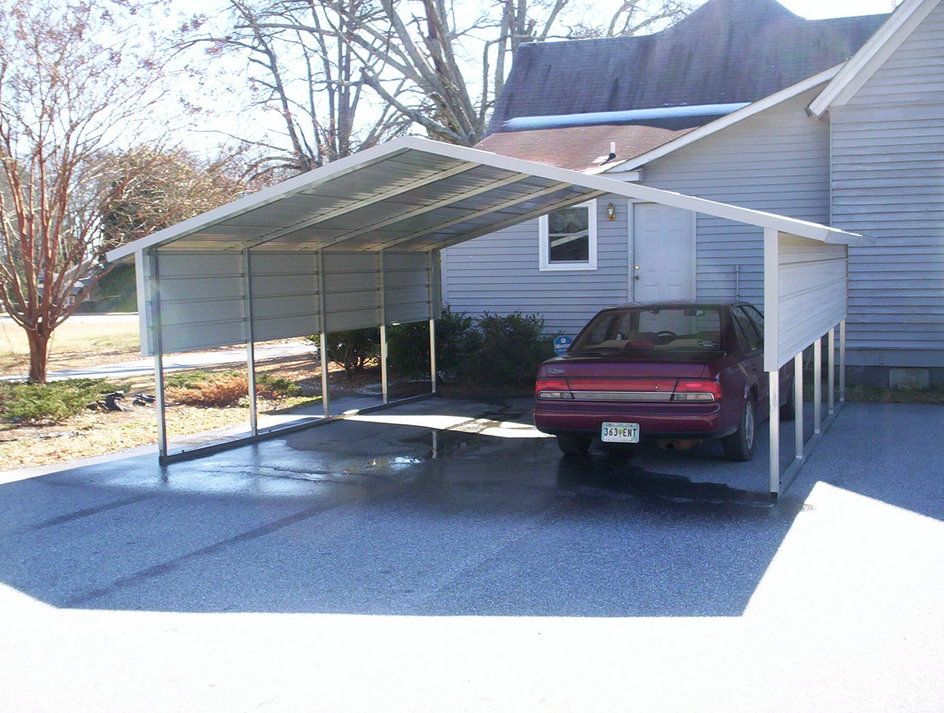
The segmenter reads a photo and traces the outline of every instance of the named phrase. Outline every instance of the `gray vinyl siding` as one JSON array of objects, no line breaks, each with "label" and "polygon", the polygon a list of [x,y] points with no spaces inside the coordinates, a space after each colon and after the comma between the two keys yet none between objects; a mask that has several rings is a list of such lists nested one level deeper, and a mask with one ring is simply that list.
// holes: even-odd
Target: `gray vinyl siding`
[{"label": "gray vinyl siding", "polygon": [[[826,125],[806,116],[804,109],[816,94],[811,91],[645,166],[644,184],[823,223],[829,216],[828,131]],[[598,267],[596,271],[541,272],[538,268],[538,221],[530,222],[456,246],[443,252],[443,296],[453,310],[474,313],[523,311],[543,314],[548,331],[573,334],[600,308],[628,301],[631,242],[626,198],[597,198],[598,232]],[[763,259],[762,232],[757,228],[701,215],[697,219],[696,291],[699,299],[718,300],[738,297],[761,304],[763,296]],[[604,208],[611,199],[617,209],[617,221],[607,221]],[[738,268],[740,275],[740,292],[736,290]]]},{"label": "gray vinyl siding", "polygon": [[[845,106],[831,108],[832,144],[832,221],[837,227],[869,235],[879,240],[877,246],[850,250],[850,296],[849,347],[857,350],[880,350],[879,363],[895,366],[944,365],[944,312],[944,4],[940,4]],[[876,357],[864,357],[850,362],[876,363]]]},{"label": "gray vinyl siding", "polygon": [[534,220],[448,248],[442,252],[443,297],[453,311],[481,314],[486,312],[508,314],[516,311],[543,315],[548,333],[562,332],[574,336],[590,317],[603,307],[626,302],[628,298],[628,215],[625,199],[613,197],[613,202],[618,208],[616,221],[609,221],[606,216],[607,197],[596,199],[597,227],[597,270],[540,271],[539,266],[539,221]]},{"label": "gray vinyl siding", "polygon": [[[816,89],[780,104],[644,166],[644,184],[656,187],[820,223],[828,223],[829,203],[828,126],[806,115],[805,108],[816,95]],[[763,302],[763,236],[760,228],[701,214],[697,217],[697,298],[703,300],[745,299],[759,305]]]}]

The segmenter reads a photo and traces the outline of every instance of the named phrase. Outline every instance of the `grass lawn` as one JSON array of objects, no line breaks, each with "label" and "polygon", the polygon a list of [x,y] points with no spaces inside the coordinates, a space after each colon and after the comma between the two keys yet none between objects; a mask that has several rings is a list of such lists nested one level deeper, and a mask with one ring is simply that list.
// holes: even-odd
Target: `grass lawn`
[{"label": "grass lawn", "polygon": [[[107,454],[143,445],[154,445],[157,441],[157,426],[155,409],[151,407],[131,407],[127,412],[84,412],[56,424],[46,425],[0,423],[0,471],[69,461],[74,459]],[[166,411],[168,434],[172,438],[215,430],[249,423],[249,407],[204,408],[171,404]],[[260,404],[260,413],[269,413],[320,402],[320,397],[295,397]]]},{"label": "grass lawn", "polygon": [[[49,366],[51,370],[141,359],[137,316],[132,314],[106,318],[77,315],[67,320],[55,330],[51,340]],[[10,375],[26,373],[29,367],[29,352],[25,332],[9,318],[1,317],[0,322],[0,375]]]}]

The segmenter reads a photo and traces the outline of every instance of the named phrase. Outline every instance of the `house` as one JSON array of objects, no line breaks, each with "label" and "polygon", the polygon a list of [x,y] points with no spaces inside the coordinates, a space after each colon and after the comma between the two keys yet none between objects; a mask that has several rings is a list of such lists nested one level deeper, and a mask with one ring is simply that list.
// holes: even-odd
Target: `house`
[{"label": "house", "polygon": [[[848,334],[850,379],[882,385],[904,383],[944,385],[944,0],[906,0],[890,15],[810,21],[795,16],[773,0],[710,0],[678,25],[646,37],[586,40],[527,45],[519,53],[485,139],[477,148],[826,224],[877,238],[876,246],[850,249]],[[754,228],[666,207],[612,197],[570,208],[445,250],[442,255],[443,296],[455,311],[543,314],[548,331],[573,335],[598,308],[621,302],[666,299],[744,299],[762,304],[762,234]]]}]

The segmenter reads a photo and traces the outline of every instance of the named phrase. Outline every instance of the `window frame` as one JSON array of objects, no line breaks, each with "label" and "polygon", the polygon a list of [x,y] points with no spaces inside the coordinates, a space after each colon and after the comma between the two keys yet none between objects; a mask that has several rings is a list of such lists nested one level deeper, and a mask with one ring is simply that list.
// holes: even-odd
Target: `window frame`
[{"label": "window frame", "polygon": [[585,271],[597,269],[597,202],[595,198],[585,202],[566,207],[569,208],[588,208],[588,259],[583,261],[551,262],[549,256],[550,251],[549,238],[549,226],[548,215],[540,216],[539,221],[539,270],[544,271]]}]

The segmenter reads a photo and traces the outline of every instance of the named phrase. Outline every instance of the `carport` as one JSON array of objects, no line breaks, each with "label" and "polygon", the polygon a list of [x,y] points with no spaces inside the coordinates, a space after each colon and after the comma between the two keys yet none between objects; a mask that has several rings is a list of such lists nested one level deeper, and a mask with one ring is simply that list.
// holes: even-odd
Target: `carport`
[{"label": "carport", "polygon": [[[110,262],[135,257],[143,353],[155,358],[160,461],[196,456],[202,449],[169,453],[164,405],[163,354],[246,344],[248,355],[251,440],[299,428],[297,423],[262,430],[257,418],[254,343],[320,333],[323,346],[329,333],[364,328],[380,329],[382,400],[389,405],[386,326],[423,320],[429,322],[431,394],[436,392],[435,321],[440,311],[439,250],[600,196],[613,195],[703,213],[764,229],[765,368],[771,388],[769,491],[774,499],[792,480],[844,400],[846,285],[848,246],[872,243],[870,239],[825,226],[661,190],[414,137],[405,137],[337,161],[108,252]],[[804,442],[802,407],[797,409],[795,457],[789,468],[781,468],[779,449],[778,369],[793,360],[797,406],[803,397],[802,351],[814,345],[813,437]],[[346,416],[331,413],[325,349],[321,349],[323,417],[302,425],[310,426]],[[821,356],[824,338],[828,338],[828,394],[824,402]],[[247,438],[228,441],[226,447],[245,442]]]}]

